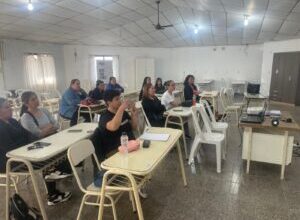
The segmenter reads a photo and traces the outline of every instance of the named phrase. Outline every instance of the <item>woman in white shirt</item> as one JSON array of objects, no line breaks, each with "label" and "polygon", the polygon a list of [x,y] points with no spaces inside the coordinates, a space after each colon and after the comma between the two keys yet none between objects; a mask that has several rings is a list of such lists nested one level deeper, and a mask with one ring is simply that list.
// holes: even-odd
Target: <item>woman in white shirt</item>
[{"label": "woman in white shirt", "polygon": [[167,87],[167,91],[165,92],[164,93],[161,99],[161,104],[165,106],[166,110],[168,110],[179,105],[180,104],[175,101],[175,97],[173,93],[176,88],[175,87],[175,82],[172,80],[170,80],[166,83]]},{"label": "woman in white shirt", "polygon": [[59,126],[58,124],[49,112],[48,110],[41,108],[39,108],[39,101],[37,96],[34,92],[28,91],[27,91],[23,93],[21,98],[23,103],[21,114],[21,118],[20,121],[23,127],[30,132],[35,136],[39,138],[42,138],[50,135],[54,133],[58,130]]}]

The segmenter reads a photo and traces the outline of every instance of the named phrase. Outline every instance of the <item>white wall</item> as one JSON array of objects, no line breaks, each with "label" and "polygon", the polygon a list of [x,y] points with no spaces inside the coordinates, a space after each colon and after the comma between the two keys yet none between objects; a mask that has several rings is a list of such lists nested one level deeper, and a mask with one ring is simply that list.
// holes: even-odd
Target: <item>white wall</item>
[{"label": "white wall", "polygon": [[261,78],[261,82],[262,84],[261,88],[261,92],[266,95],[269,95],[270,86],[271,82],[272,69],[274,53],[287,52],[291,52],[300,51],[300,38],[295,40],[269,42],[264,44],[263,55],[263,60]]},{"label": "white wall", "polygon": [[17,40],[4,40],[4,52],[3,63],[4,77],[5,85],[6,89],[12,89],[25,88],[24,71],[24,65],[23,60],[24,54],[29,53],[43,53],[50,54],[54,57],[56,69],[57,80],[58,90],[64,90],[66,85],[65,82],[65,75],[63,49],[63,45],[47,43],[41,43],[25,41]]},{"label": "white wall", "polygon": [[[119,55],[120,82],[128,84],[129,90],[135,88],[135,59],[138,57],[147,57],[155,59],[155,69],[156,77],[161,76],[163,80],[172,79],[179,82],[183,81],[185,75],[190,74],[194,74],[197,79],[214,79],[219,80],[222,78],[238,80],[243,80],[260,81],[261,76],[262,54],[262,45],[244,46],[226,46],[224,50],[219,46],[215,52],[213,47],[181,48],[166,49],[168,48],[142,48],[108,47],[99,47],[70,45],[64,46],[64,53],[66,76],[67,83],[73,78],[86,79],[90,79],[90,64],[89,57],[92,55]],[[74,52],[76,51],[77,55],[76,63],[75,61]]]}]

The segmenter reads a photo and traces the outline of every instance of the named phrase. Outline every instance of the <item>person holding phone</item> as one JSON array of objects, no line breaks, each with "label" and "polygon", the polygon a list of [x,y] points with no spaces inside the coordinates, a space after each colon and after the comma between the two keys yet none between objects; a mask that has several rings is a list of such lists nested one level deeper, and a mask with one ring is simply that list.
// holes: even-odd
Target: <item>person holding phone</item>
[{"label": "person holding phone", "polygon": [[[133,130],[137,129],[138,122],[137,111],[135,107],[134,103],[127,100],[121,102],[120,92],[115,90],[107,90],[104,94],[104,100],[107,106],[107,110],[101,115],[98,128],[95,131],[91,139],[95,147],[96,154],[101,162],[104,159],[108,153],[117,149],[120,145],[120,138],[123,132],[126,132],[130,141],[136,138],[133,133]],[[131,115],[128,114],[127,109],[130,111]]]},{"label": "person holding phone", "polygon": [[[6,173],[6,165],[7,159],[6,154],[10,151],[33,142],[38,139],[34,135],[22,127],[19,122],[12,118],[12,110],[7,100],[3,98],[0,98],[0,135],[1,139],[0,144],[0,173]],[[57,175],[53,178],[48,174],[43,174],[44,176],[48,194],[47,199],[47,205],[53,205],[69,200],[71,196],[71,192],[62,192],[57,189],[55,180],[64,178],[70,175],[61,174],[62,175]]]}]

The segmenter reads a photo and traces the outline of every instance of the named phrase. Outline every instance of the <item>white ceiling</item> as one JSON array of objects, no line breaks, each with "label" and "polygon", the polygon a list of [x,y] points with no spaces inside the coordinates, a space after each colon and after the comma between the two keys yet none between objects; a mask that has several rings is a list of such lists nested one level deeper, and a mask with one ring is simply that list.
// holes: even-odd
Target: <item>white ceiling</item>
[{"label": "white ceiling", "polygon": [[[153,24],[157,22],[157,14],[155,0],[32,0],[35,8],[32,12],[27,10],[27,0],[0,0],[0,38],[7,38],[20,39],[43,42],[51,42],[69,44],[102,45],[116,46],[157,47],[203,46],[214,45],[233,45],[262,43],[267,41],[300,38],[300,0],[161,0],[161,25],[171,24],[175,26],[161,31],[154,30]],[[243,27],[244,15],[249,15],[249,26]],[[195,24],[200,28],[198,34],[194,34]]]}]

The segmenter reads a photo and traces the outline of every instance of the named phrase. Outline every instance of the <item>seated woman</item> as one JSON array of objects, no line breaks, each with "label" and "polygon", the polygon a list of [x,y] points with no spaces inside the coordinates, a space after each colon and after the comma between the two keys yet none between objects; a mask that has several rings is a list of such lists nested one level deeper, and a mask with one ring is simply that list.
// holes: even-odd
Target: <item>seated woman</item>
[{"label": "seated woman", "polygon": [[93,99],[94,100],[103,100],[103,97],[105,89],[105,85],[103,81],[99,80],[97,80],[96,83],[96,88],[93,90],[89,92],[89,97]]},{"label": "seated woman", "polygon": [[156,81],[155,86],[156,94],[163,94],[166,90],[162,82],[162,79],[161,78],[157,78]]},{"label": "seated woman", "polygon": [[[104,100],[107,106],[107,110],[101,115],[99,125],[95,131],[91,139],[94,145],[96,153],[100,161],[104,159],[108,153],[117,149],[121,145],[120,138],[123,132],[127,133],[129,140],[135,139],[133,132],[134,129],[137,129],[137,110],[134,104],[126,100],[122,104],[120,97],[120,92],[113,90],[109,90],[104,93]],[[126,110],[127,108],[131,113],[131,117]]]},{"label": "seated woman", "polygon": [[[30,143],[36,140],[34,136],[20,125],[16,120],[12,118],[12,110],[8,102],[4,99],[0,97],[0,135],[1,139],[0,146],[0,172],[5,174],[6,170],[6,161],[7,163],[6,153],[17,148]],[[56,184],[54,179],[61,179],[68,176],[62,173],[61,175],[57,174],[55,178],[51,178],[54,176],[47,175],[45,176],[48,195],[47,201],[48,205],[52,205],[69,200],[71,196],[71,192],[61,192],[56,189]]]},{"label": "seated woman", "polygon": [[21,111],[21,117],[20,121],[22,126],[36,137],[41,138],[48,136],[54,133],[59,129],[59,125],[58,124],[49,112],[49,111],[43,108],[39,108],[39,101],[37,96],[34,92],[28,91],[27,91],[22,94],[21,98],[23,105]]},{"label": "seated woman", "polygon": [[175,101],[175,97],[173,93],[175,89],[175,84],[173,80],[168,80],[166,84],[167,86],[167,90],[163,95],[161,99],[161,104],[165,106],[166,110],[168,110],[174,107],[179,106],[179,105],[180,104]]},{"label": "seated woman", "polygon": [[163,113],[166,111],[165,106],[162,105],[160,101],[155,95],[155,90],[153,85],[151,84],[146,84],[143,89],[143,94],[142,105],[146,115],[151,125],[157,127],[164,127],[165,118],[163,117]]},{"label": "seated woman", "polygon": [[191,104],[194,96],[197,102],[198,102],[200,98],[199,96],[199,92],[197,88],[194,83],[195,78],[194,77],[193,75],[187,75],[184,82],[184,97],[186,102],[191,102]]},{"label": "seated woman", "polygon": [[[78,116],[78,110],[80,102],[86,98],[86,96],[81,92],[82,90],[80,86],[80,82],[78,79],[75,79],[71,80],[70,86],[64,93],[61,100],[60,105],[59,112],[61,117],[70,120],[70,126],[73,126],[77,124]],[[86,122],[90,122],[90,119],[88,114],[82,114]]]},{"label": "seated woman", "polygon": [[116,82],[116,78],[114,77],[110,77],[109,79],[109,83],[106,88],[106,90],[116,90],[120,92],[121,93],[125,92],[124,91],[124,88],[121,86]]},{"label": "seated woman", "polygon": [[143,87],[147,84],[151,84],[151,78],[149,77],[145,77],[143,81],[143,82],[139,95],[139,101],[141,101],[143,97]]}]

